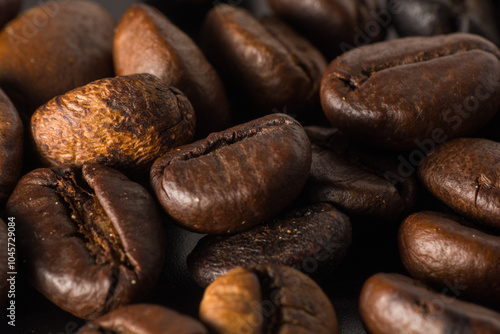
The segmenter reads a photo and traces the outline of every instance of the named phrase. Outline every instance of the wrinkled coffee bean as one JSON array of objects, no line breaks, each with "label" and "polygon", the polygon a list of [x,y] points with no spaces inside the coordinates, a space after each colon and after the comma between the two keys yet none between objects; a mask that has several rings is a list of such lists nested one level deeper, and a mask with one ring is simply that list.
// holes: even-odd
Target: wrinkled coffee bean
[{"label": "wrinkled coffee bean", "polygon": [[117,334],[121,333],[132,334],[208,334],[208,332],[201,323],[193,318],[183,315],[173,310],[158,305],[148,304],[134,304],[136,305],[124,306],[88,323],[77,332],[77,334]]},{"label": "wrinkled coffee bean", "polygon": [[413,37],[378,43],[373,45],[361,47],[344,54],[332,62],[323,77],[321,89],[321,99],[324,112],[332,124],[351,136],[362,140],[369,144],[389,149],[408,150],[438,144],[450,139],[471,134],[486,124],[500,108],[500,52],[496,46],[481,37],[469,34],[453,34],[435,37]]},{"label": "wrinkled coffee bean", "polygon": [[0,89],[0,173],[0,205],[3,206],[15,186],[21,175],[22,166],[23,138],[23,127],[22,122],[18,113],[14,106],[4,92]]},{"label": "wrinkled coffee bean", "polygon": [[299,0],[269,0],[270,5],[275,13],[295,27],[312,41],[331,59],[344,52],[358,46],[383,40],[388,23],[376,0],[311,0],[307,1]]},{"label": "wrinkled coffee bean", "polygon": [[431,290],[422,284],[405,276],[397,274],[384,274],[380,273],[373,276],[366,281],[361,292],[360,303],[360,314],[370,334],[396,334],[407,333],[418,334],[445,333],[462,334],[475,333],[494,334],[500,332],[500,314],[489,309],[470,303],[460,301],[453,297],[443,295]]},{"label": "wrinkled coffee bean", "polygon": [[114,29],[114,21],[104,8],[94,2],[86,1],[52,1],[40,5],[25,12],[6,26],[0,34],[0,87],[4,89],[21,113],[28,118],[37,108],[56,96],[100,78],[112,76],[113,71],[112,56],[112,49]]},{"label": "wrinkled coffee bean", "polygon": [[379,151],[365,148],[355,144],[337,129],[311,126],[305,128],[311,142],[312,160],[310,176],[299,198],[303,202],[309,203],[328,202],[345,212],[351,217],[375,219],[381,221],[393,221],[413,208],[416,199],[417,185],[416,179],[412,176],[404,178],[398,176],[398,160]]},{"label": "wrinkled coffee bean", "polygon": [[326,67],[326,61],[319,51],[305,39],[300,36],[284,23],[275,18],[267,17],[259,21],[246,10],[228,5],[217,5],[207,15],[202,32],[202,36],[207,56],[221,73],[225,74],[230,82],[238,87],[249,103],[258,106],[257,114],[268,114],[276,109],[295,116],[317,100],[322,73]]},{"label": "wrinkled coffee bean", "polygon": [[122,174],[110,168],[94,164],[84,164],[81,177],[75,172],[67,170],[37,169],[24,176],[16,187],[7,204],[8,215],[16,218],[19,253],[25,264],[28,277],[34,287],[53,303],[76,316],[87,319],[95,318],[123,305],[136,301],[152,289],[160,274],[164,253],[164,238],[161,220],[154,200],[146,190],[136,183],[130,181]]},{"label": "wrinkled coffee bean", "polygon": [[500,159],[500,143],[484,139],[461,138],[449,142],[439,147],[432,153],[424,159],[418,170],[419,177],[426,188],[435,196],[455,211],[460,214],[479,224],[500,229],[500,179],[499,175]]},{"label": "wrinkled coffee bean", "polygon": [[293,268],[281,265],[270,265],[268,266],[259,266],[247,269],[239,268],[234,269],[214,281],[206,290],[200,305],[200,318],[213,334],[237,334],[241,333],[256,334],[264,333],[303,334],[317,333],[334,334],[339,332],[336,314],[334,309],[329,300],[318,285],[311,279]]},{"label": "wrinkled coffee bean", "polygon": [[22,4],[22,0],[0,0],[0,28],[1,30],[6,23],[7,23],[16,16],[20,9]]},{"label": "wrinkled coffee bean", "polygon": [[197,232],[211,234],[229,234],[244,231],[274,216],[292,202],[299,194],[309,175],[311,159],[310,144],[306,134],[300,124],[289,116],[281,114],[266,116],[244,124],[236,126],[225,131],[212,134],[205,139],[173,150],[155,161],[151,169],[151,182],[161,204],[170,217],[184,228]]},{"label": "wrinkled coffee bean", "polygon": [[117,75],[126,75],[136,73],[150,73],[162,79],[166,85],[178,88],[188,97],[193,106],[196,113],[197,126],[196,130],[198,137],[204,137],[212,132],[227,129],[230,125],[230,109],[223,85],[217,73],[196,45],[188,36],[175,26],[161,13],[153,7],[143,4],[134,4],[124,14],[117,28],[114,43],[114,62]]},{"label": "wrinkled coffee bean", "polygon": [[468,224],[461,222],[460,218],[435,212],[421,212],[409,216],[402,224],[399,231],[399,248],[402,261],[411,276],[425,283],[441,288],[450,288],[446,285],[453,281],[455,289],[454,293],[458,296],[464,296],[474,300],[500,303],[500,237],[482,232],[475,228],[466,226]]},{"label": "wrinkled coffee bean", "polygon": [[428,36],[452,33],[455,32],[465,32],[480,35],[490,40],[494,43],[498,45],[500,38],[493,7],[490,1],[478,0],[399,0],[398,11],[393,14],[393,23],[398,32],[401,36]]},{"label": "wrinkled coffee bean", "polygon": [[318,277],[328,273],[337,266],[347,253],[352,237],[352,232],[349,218],[328,204],[319,204],[297,209],[274,218],[270,221],[244,232],[230,236],[207,236],[200,240],[188,258],[187,263],[192,277],[200,286],[207,286],[218,277],[237,267],[249,267],[277,263],[287,265]]},{"label": "wrinkled coffee bean", "polygon": [[195,127],[195,118],[193,109],[187,98],[178,89],[166,87],[161,80],[151,74],[138,74],[99,80],[55,98],[37,110],[32,116],[31,125],[32,134],[38,151],[44,164],[52,166],[71,166],[80,167],[85,162],[95,162],[125,170],[133,170],[146,174],[153,161],[174,147],[187,143],[193,138]]},{"label": "wrinkled coffee bean", "polygon": [[9,249],[8,244],[8,230],[7,226],[4,221],[0,219],[0,273],[0,307],[3,308],[7,303],[8,299],[8,295],[10,284],[7,280],[10,277],[6,274],[11,271],[8,266]]}]

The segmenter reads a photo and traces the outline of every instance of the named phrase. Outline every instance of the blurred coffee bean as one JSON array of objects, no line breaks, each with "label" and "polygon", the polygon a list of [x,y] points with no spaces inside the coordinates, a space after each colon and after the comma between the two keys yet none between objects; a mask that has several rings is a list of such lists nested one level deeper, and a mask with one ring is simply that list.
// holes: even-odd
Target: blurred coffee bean
[{"label": "blurred coffee bean", "polygon": [[20,9],[22,4],[22,0],[0,0],[0,29],[12,19],[16,16]]},{"label": "blurred coffee bean", "polygon": [[138,300],[151,290],[159,277],[164,256],[164,236],[158,210],[151,195],[139,185],[130,181],[122,174],[110,168],[94,164],[84,164],[81,174],[68,170],[38,169],[24,176],[16,187],[7,204],[8,215],[16,218],[17,245],[30,281],[34,287],[55,304],[76,316],[86,319],[98,317],[116,308]]}]

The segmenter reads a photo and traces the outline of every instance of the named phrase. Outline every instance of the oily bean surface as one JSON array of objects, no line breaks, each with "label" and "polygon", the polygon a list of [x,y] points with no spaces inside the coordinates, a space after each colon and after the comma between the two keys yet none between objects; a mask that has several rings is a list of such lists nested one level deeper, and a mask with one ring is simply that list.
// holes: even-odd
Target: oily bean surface
[{"label": "oily bean surface", "polygon": [[424,159],[418,170],[419,178],[427,189],[441,201],[458,213],[479,224],[500,229],[500,143],[489,140],[477,138],[460,138],[441,145],[431,154]]},{"label": "oily bean surface", "polygon": [[19,109],[28,118],[40,106],[56,96],[100,78],[113,76],[112,49],[114,30],[114,21],[102,6],[90,1],[65,1],[44,3],[25,12],[6,26],[0,33],[0,85],[8,94]]},{"label": "oily bean surface", "polygon": [[206,286],[218,277],[237,267],[249,267],[266,264],[279,263],[293,267],[317,277],[334,269],[346,255],[352,239],[352,232],[349,218],[329,204],[317,204],[287,212],[269,221],[244,232],[229,236],[207,236],[200,240],[188,258],[188,268],[192,276],[199,285]]},{"label": "oily bean surface", "polygon": [[178,148],[164,155],[156,161],[151,169],[151,183],[160,202],[171,218],[183,227],[196,232],[211,234],[229,234],[244,231],[272,217],[282,210],[297,197],[305,183],[309,174],[311,160],[310,143],[304,130],[298,122],[283,113],[266,116],[244,124],[236,126],[225,131],[212,134],[205,139]]},{"label": "oily bean surface", "polygon": [[395,150],[409,150],[421,147],[424,143],[431,141],[435,144],[440,144],[447,140],[471,134],[486,124],[500,108],[500,52],[494,44],[476,35],[460,33],[433,37],[409,37],[357,48],[344,54],[332,62],[323,76],[321,87],[321,102],[326,116],[334,126],[354,137],[372,145]]},{"label": "oily bean surface", "polygon": [[0,0],[0,30],[7,23],[16,16],[20,9],[22,4],[22,0]]},{"label": "oily bean surface", "polygon": [[173,310],[158,305],[148,304],[135,304],[128,306],[124,306],[109,313],[88,323],[76,333],[81,334],[123,333],[132,334],[163,334],[167,333],[178,334],[208,334],[208,332],[200,322],[193,318],[181,314]]},{"label": "oily bean surface", "polygon": [[187,98],[179,90],[167,86],[158,78],[150,74],[133,75],[102,79],[71,91],[62,96],[54,98],[35,112],[31,121],[31,129],[38,153],[45,164],[53,166],[70,166],[81,167],[84,162],[95,162],[125,170],[131,170],[145,173],[156,159],[174,147],[187,143],[194,137],[195,118],[193,109]]},{"label": "oily bean surface", "polygon": [[116,75],[125,75],[137,73],[150,73],[162,79],[166,85],[178,88],[188,97],[193,106],[196,113],[197,126],[196,130],[198,137],[204,137],[213,132],[223,130],[230,126],[230,109],[223,85],[217,73],[191,38],[179,29],[155,8],[145,4],[134,4],[126,11],[117,27],[114,42],[114,60]]},{"label": "oily bean surface", "polygon": [[153,199],[142,186],[130,181],[122,174],[110,168],[94,164],[84,164],[81,176],[70,170],[37,169],[24,176],[16,187],[7,204],[8,215],[16,218],[19,251],[25,263],[28,277],[34,287],[57,306],[81,318],[92,319],[120,306],[133,302],[143,297],[154,285],[160,273],[163,259],[163,231],[158,210]]},{"label": "oily bean surface", "polygon": [[206,289],[200,305],[200,319],[209,329],[212,334],[232,334],[245,333],[254,334],[270,332],[287,334],[318,333],[338,334],[339,330],[335,311],[329,300],[319,286],[311,279],[302,273],[290,267],[282,265],[257,266],[249,269],[235,268],[217,279]]},{"label": "oily bean surface", "polygon": [[433,334],[452,333],[456,334],[475,333],[493,334],[500,332],[500,314],[491,310],[475,304],[464,302],[452,297],[433,291],[417,281],[399,274],[384,274],[380,273],[369,278],[365,283],[362,289],[360,299],[360,312],[364,323],[371,334],[397,334],[401,333],[416,334]]},{"label": "oily bean surface", "polygon": [[436,287],[447,288],[446,284],[451,282],[458,287],[458,294],[473,300],[485,302],[500,302],[500,265],[500,237],[482,232],[475,228],[462,225],[461,220],[456,217],[434,212],[421,212],[409,216],[400,227],[398,239],[400,255],[404,265],[412,277]]}]

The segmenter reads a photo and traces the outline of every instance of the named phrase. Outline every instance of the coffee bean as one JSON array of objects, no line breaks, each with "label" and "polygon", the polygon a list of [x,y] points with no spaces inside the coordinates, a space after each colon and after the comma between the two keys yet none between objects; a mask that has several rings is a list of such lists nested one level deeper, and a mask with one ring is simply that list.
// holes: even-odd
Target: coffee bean
[{"label": "coffee bean", "polygon": [[124,14],[117,28],[114,43],[114,62],[117,75],[126,75],[136,73],[150,73],[162,79],[166,85],[178,88],[188,97],[193,106],[196,113],[198,137],[205,137],[211,132],[223,130],[230,126],[230,110],[229,105],[222,82],[216,72],[193,41],[184,33],[174,25],[161,13],[153,7],[143,4],[134,4]]},{"label": "coffee bean", "polygon": [[95,162],[125,170],[132,170],[146,173],[154,160],[174,147],[188,142],[193,138],[195,123],[194,111],[187,98],[178,89],[166,87],[161,80],[151,74],[138,74],[99,80],[69,92],[62,96],[53,99],[36,111],[32,117],[31,128],[38,152],[45,164],[53,166],[69,165],[79,167],[85,162]]},{"label": "coffee bean", "polygon": [[113,72],[112,57],[112,48],[114,29],[114,21],[104,8],[94,2],[86,1],[55,1],[42,4],[25,12],[6,26],[0,34],[0,85],[6,92],[19,110],[27,119],[40,106],[56,96],[100,78],[111,76]]},{"label": "coffee bean", "polygon": [[323,76],[321,91],[321,99],[324,112],[332,124],[351,136],[370,144],[389,149],[402,150],[418,149],[424,146],[436,145],[453,138],[468,135],[482,127],[490,120],[500,107],[500,51],[490,42],[480,37],[469,34],[452,34],[435,37],[417,37],[394,40],[361,47],[344,54],[332,62]]},{"label": "coffee bean", "polygon": [[77,332],[77,334],[100,334],[104,333],[115,334],[121,333],[134,334],[166,334],[170,333],[181,334],[208,334],[208,332],[200,322],[190,317],[181,314],[175,311],[158,305],[148,304],[134,304],[136,305],[125,306],[115,310],[99,318],[88,323]]},{"label": "coffee bean", "polygon": [[482,232],[475,228],[467,226],[457,217],[434,212],[421,212],[409,216],[402,224],[399,231],[399,250],[404,265],[412,277],[452,293],[457,297],[467,297],[474,300],[490,302],[500,302],[500,258],[500,237]]},{"label": "coffee bean", "polygon": [[317,277],[323,276],[337,266],[346,254],[351,242],[352,234],[349,218],[328,204],[318,204],[307,207],[293,210],[274,218],[270,221],[244,232],[230,236],[208,236],[201,239],[188,258],[188,267],[192,276],[199,285],[206,286],[218,277],[237,267],[248,267],[267,264],[278,263],[290,266]]},{"label": "coffee bean", "polygon": [[246,10],[228,5],[217,5],[207,15],[202,32],[203,41],[208,58],[213,62],[217,69],[227,76],[232,85],[236,85],[246,98],[247,102],[259,108],[255,113],[268,114],[276,110],[290,114],[295,115],[304,110],[317,99],[321,77],[326,65],[324,57],[306,40],[300,36],[284,23],[274,18],[265,18],[259,21]]},{"label": "coffee bean", "polygon": [[373,276],[366,281],[361,292],[360,303],[360,311],[364,322],[369,332],[373,334],[391,334],[410,333],[415,334],[448,333],[460,334],[471,333],[488,333],[492,334],[500,332],[500,314],[489,309],[470,303],[460,301],[455,298],[431,290],[422,284],[408,277],[397,274],[384,274],[380,273]]},{"label": "coffee bean", "polygon": [[162,224],[154,200],[144,188],[129,180],[122,174],[110,168],[92,164],[84,164],[81,174],[67,170],[37,169],[24,176],[16,187],[7,204],[8,215],[16,218],[19,252],[25,262],[28,277],[34,287],[55,304],[78,317],[89,319],[97,317],[118,307],[138,300],[151,290],[159,276],[162,266],[164,245]]},{"label": "coffee bean", "polygon": [[0,0],[0,30],[7,23],[16,16],[20,9],[22,4],[22,0]]},{"label": "coffee bean", "polygon": [[272,217],[282,210],[296,198],[304,185],[309,174],[311,160],[310,143],[301,125],[291,117],[281,114],[266,116],[250,122],[236,126],[225,131],[212,134],[205,139],[173,150],[157,160],[151,169],[151,182],[161,204],[170,217],[183,227],[196,232],[211,234],[229,234],[244,231]]},{"label": "coffee bean", "polygon": [[4,221],[0,218],[0,249],[3,251],[0,251],[0,307],[3,308],[7,303],[8,299],[8,295],[10,284],[7,280],[10,277],[6,274],[11,271],[8,266],[9,249],[8,244],[8,230],[7,226]]},{"label": "coffee bean", "polygon": [[268,266],[260,266],[248,269],[236,268],[214,281],[206,290],[200,305],[200,320],[206,324],[211,333],[217,334],[221,333],[228,334],[246,333],[250,334],[265,333],[292,333],[296,334],[317,333],[339,333],[336,313],[330,302],[319,286],[310,278],[293,268],[281,265],[272,265]]}]

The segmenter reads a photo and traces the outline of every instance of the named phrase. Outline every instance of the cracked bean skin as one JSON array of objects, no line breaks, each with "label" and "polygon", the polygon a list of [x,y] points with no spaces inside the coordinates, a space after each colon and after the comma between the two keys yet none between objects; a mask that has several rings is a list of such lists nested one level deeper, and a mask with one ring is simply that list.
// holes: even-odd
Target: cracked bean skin
[{"label": "cracked bean skin", "polygon": [[324,74],[321,85],[321,101],[324,113],[331,123],[342,131],[370,145],[393,150],[410,150],[419,148],[423,145],[429,146],[429,140],[435,145],[453,138],[467,136],[481,128],[493,117],[500,107],[500,52],[494,44],[483,38],[472,34],[459,33],[432,37],[409,37],[357,48],[342,55],[332,62]]},{"label": "cracked bean skin", "polygon": [[20,9],[22,4],[22,0],[0,0],[0,30],[7,23],[16,16]]},{"label": "cracked bean skin", "polygon": [[129,334],[208,334],[207,330],[200,322],[195,319],[159,305],[147,304],[133,304],[135,305],[124,306],[88,323],[77,332],[77,334],[120,334],[124,333]]},{"label": "cracked bean skin", "polygon": [[413,214],[404,220],[400,228],[398,238],[399,251],[403,264],[412,277],[437,288],[455,291],[458,296],[463,296],[474,301],[500,303],[500,236],[488,234],[467,225],[471,224],[455,216],[434,212],[422,212]]},{"label": "cracked bean skin", "polygon": [[212,334],[237,334],[241,333],[256,334],[266,333],[289,334],[339,334],[339,328],[335,311],[329,299],[315,282],[304,274],[290,267],[278,264],[265,266],[258,266],[246,269],[239,267],[230,271],[225,275],[220,277],[207,287],[200,305],[200,319],[209,329]]},{"label": "cracked bean skin", "polygon": [[64,310],[84,319],[92,319],[123,305],[134,302],[143,297],[155,284],[160,274],[164,253],[163,229],[157,207],[153,198],[142,186],[128,180],[124,175],[113,169],[95,164],[85,164],[80,173],[66,169],[57,170],[45,168],[35,170],[24,176],[16,187],[7,204],[8,215],[16,218],[19,253],[31,284],[48,299]]},{"label": "cracked bean skin", "polygon": [[436,197],[456,212],[474,222],[483,226],[491,227],[500,230],[500,143],[486,139],[460,138],[442,145],[424,159],[418,170],[419,177],[423,185]]},{"label": "cracked bean skin", "polygon": [[446,334],[450,333],[457,334],[467,334],[471,333],[494,334],[500,332],[500,314],[487,308],[471,303],[460,301],[456,297],[446,296],[430,289],[421,283],[403,275],[379,273],[369,278],[365,283],[362,289],[360,299],[360,312],[364,323],[371,334]]},{"label": "cracked bean skin", "polygon": [[151,169],[151,183],[159,201],[169,216],[181,226],[192,231],[209,234],[231,234],[246,230],[269,219],[285,208],[298,196],[308,177],[311,163],[310,143],[302,126],[295,119],[283,114],[275,114],[263,117],[208,136],[207,138],[175,149],[156,160]]}]

